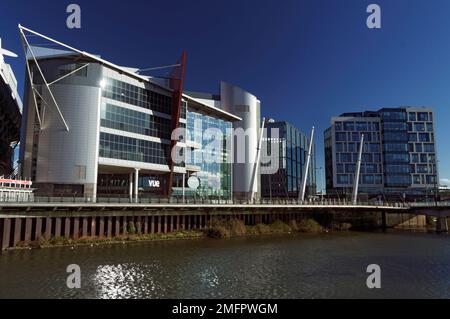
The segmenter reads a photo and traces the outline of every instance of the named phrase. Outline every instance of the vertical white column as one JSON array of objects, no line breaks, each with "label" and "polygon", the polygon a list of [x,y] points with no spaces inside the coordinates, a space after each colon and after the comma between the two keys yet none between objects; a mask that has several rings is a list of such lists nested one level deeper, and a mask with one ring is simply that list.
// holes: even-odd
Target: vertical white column
[{"label": "vertical white column", "polygon": [[129,195],[130,203],[132,203],[133,199],[133,173],[130,173],[129,182]]},{"label": "vertical white column", "polygon": [[306,190],[308,176],[311,159],[312,154],[312,150],[314,139],[314,135],[315,129],[313,126],[311,133],[310,141],[309,144],[309,148],[307,156],[306,163],[303,175],[302,183],[301,188],[299,195],[299,201],[303,202],[305,198],[305,194]]},{"label": "vertical white column", "polygon": [[182,195],[183,203],[185,203],[185,187],[186,179],[186,175],[184,172],[183,176],[182,187]]},{"label": "vertical white column", "polygon": [[361,138],[360,147],[356,169],[354,181],[353,194],[352,201],[353,199],[353,204],[355,205],[357,204],[358,194],[359,185],[360,173],[361,169],[362,155],[364,143],[364,134],[362,134]]},{"label": "vertical white column", "polygon": [[136,168],[135,171],[135,186],[134,184],[135,190],[135,203],[138,203],[139,199],[139,171],[141,170]]}]

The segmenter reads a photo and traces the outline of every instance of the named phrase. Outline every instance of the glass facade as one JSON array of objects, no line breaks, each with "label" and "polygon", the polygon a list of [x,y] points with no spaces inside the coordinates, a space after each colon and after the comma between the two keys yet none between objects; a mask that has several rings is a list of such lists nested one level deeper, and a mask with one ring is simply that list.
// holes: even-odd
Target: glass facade
[{"label": "glass facade", "polygon": [[165,95],[124,82],[110,78],[106,78],[103,90],[103,97],[126,103],[132,105],[137,106],[154,111],[166,114],[171,115],[172,111],[172,97]]},{"label": "glass facade", "polygon": [[188,110],[187,117],[187,141],[195,143],[198,147],[187,147],[186,154],[186,165],[188,172],[191,168],[191,176],[199,177],[200,182],[200,186],[195,195],[202,197],[208,197],[215,196],[223,198],[231,198],[232,192],[232,170],[230,144],[232,133],[232,123],[227,121],[206,115],[194,110]]},{"label": "glass facade", "polygon": [[[309,143],[308,138],[288,122],[276,122],[272,123],[267,123],[266,127],[268,132],[263,144],[263,154],[270,155],[272,147],[278,147],[279,161],[280,168],[276,174],[268,175],[262,175],[261,182],[262,196],[268,198],[298,198],[301,188],[301,184],[305,167]],[[313,154],[309,171],[306,191],[308,195],[316,195],[316,167],[315,146],[313,146]],[[271,132],[272,129],[277,129],[279,136],[277,139],[273,138]]]},{"label": "glass facade", "polygon": [[327,183],[327,189],[329,193],[339,192],[349,194],[353,187],[354,173],[359,143],[355,143],[361,131],[367,128],[361,169],[360,192],[379,195],[388,194],[398,194],[395,196],[422,195],[432,191],[437,181],[436,153],[433,117],[433,111],[428,109],[399,108],[397,109],[382,109],[378,112],[348,113],[334,119],[332,125],[325,133],[325,148]]},{"label": "glass facade", "polygon": [[[336,164],[336,183],[340,188],[349,189],[353,187],[356,169],[356,164],[360,147],[361,135],[364,134],[364,142],[362,159],[360,183],[363,188],[366,186],[382,185],[383,181],[382,176],[382,168],[381,155],[382,151],[380,129],[380,122],[377,120],[361,118],[343,118],[342,120],[335,123],[335,140],[336,140],[334,156]],[[332,165],[328,165],[328,172],[332,169]]]},{"label": "glass facade", "polygon": [[411,185],[411,168],[409,162],[402,161],[404,157],[409,157],[408,140],[412,137],[408,135],[407,112],[403,109],[399,109],[397,110],[382,110],[380,113],[382,124],[382,131],[384,151],[384,163],[385,167],[384,171],[385,177],[385,187],[407,187]]},{"label": "glass facade", "polygon": [[103,104],[101,110],[101,126],[104,127],[128,132],[170,140],[171,138],[171,120],[144,113],[121,107],[109,104]]},{"label": "glass facade", "polygon": [[169,145],[122,136],[104,133],[100,133],[99,157],[139,162],[159,164],[164,165],[168,165],[168,157],[170,150],[170,145]]}]

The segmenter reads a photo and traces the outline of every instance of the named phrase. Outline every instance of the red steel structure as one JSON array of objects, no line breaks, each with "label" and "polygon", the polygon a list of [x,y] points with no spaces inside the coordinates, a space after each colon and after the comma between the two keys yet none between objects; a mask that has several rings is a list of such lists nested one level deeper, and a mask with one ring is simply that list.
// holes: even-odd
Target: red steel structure
[{"label": "red steel structure", "polygon": [[[176,130],[180,127],[180,122],[182,103],[183,88],[184,86],[185,70],[186,60],[187,56],[184,50],[175,67],[171,70],[169,77],[169,83],[170,87],[173,91],[172,100],[172,132]],[[171,147],[168,156],[169,170],[170,170],[167,184],[166,193],[167,197],[171,197],[172,193],[172,189],[173,183],[175,162],[172,156],[172,150],[176,147],[178,140],[172,139],[171,143]]]}]

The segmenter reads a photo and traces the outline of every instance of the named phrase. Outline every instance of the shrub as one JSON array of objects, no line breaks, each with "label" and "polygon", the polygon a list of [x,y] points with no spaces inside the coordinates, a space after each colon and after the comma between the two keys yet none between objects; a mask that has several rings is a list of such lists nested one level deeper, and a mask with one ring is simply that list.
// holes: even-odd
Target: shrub
[{"label": "shrub", "polygon": [[299,229],[297,223],[297,221],[295,220],[291,220],[289,223],[289,225],[292,230],[293,231],[297,232]]},{"label": "shrub", "polygon": [[257,224],[254,229],[256,234],[268,234],[272,232],[271,227],[265,224]]},{"label": "shrub", "polygon": [[210,238],[218,239],[222,238],[226,238],[230,237],[230,231],[226,228],[222,226],[214,226],[206,230],[206,235]]},{"label": "shrub", "polygon": [[298,226],[298,230],[301,232],[308,233],[318,233],[323,232],[323,227],[317,222],[313,219],[306,219],[308,220],[303,220],[299,222]]},{"label": "shrub", "polygon": [[227,224],[229,224],[230,234],[233,236],[242,236],[246,234],[246,227],[243,221],[237,219],[233,219]]},{"label": "shrub", "polygon": [[136,233],[136,229],[135,225],[133,221],[131,221],[127,223],[127,227],[126,229],[128,234],[134,234]]},{"label": "shrub", "polygon": [[51,239],[50,240],[50,244],[56,246],[63,245],[65,241],[64,237],[55,237]]},{"label": "shrub", "polygon": [[352,224],[348,223],[334,223],[331,225],[331,229],[335,231],[348,231],[352,228]]},{"label": "shrub", "polygon": [[288,233],[292,231],[291,227],[288,225],[279,220],[277,220],[269,226],[270,228],[272,233]]}]

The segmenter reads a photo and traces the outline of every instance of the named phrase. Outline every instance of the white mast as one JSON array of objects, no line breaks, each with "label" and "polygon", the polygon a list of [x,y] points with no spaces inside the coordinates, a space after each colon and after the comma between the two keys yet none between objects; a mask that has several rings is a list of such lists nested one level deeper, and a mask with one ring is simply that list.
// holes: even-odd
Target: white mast
[{"label": "white mast", "polygon": [[362,134],[361,138],[360,147],[357,164],[356,169],[355,177],[354,179],[353,194],[352,198],[354,206],[355,205],[357,204],[358,196],[358,192],[360,175],[362,158],[362,155],[364,143],[364,134]]},{"label": "white mast", "polygon": [[309,148],[307,156],[306,163],[303,175],[302,183],[301,188],[299,195],[299,201],[304,202],[307,183],[308,176],[311,159],[312,154],[312,150],[314,138],[314,134],[315,128],[313,127],[311,132],[311,136],[309,144]]}]

